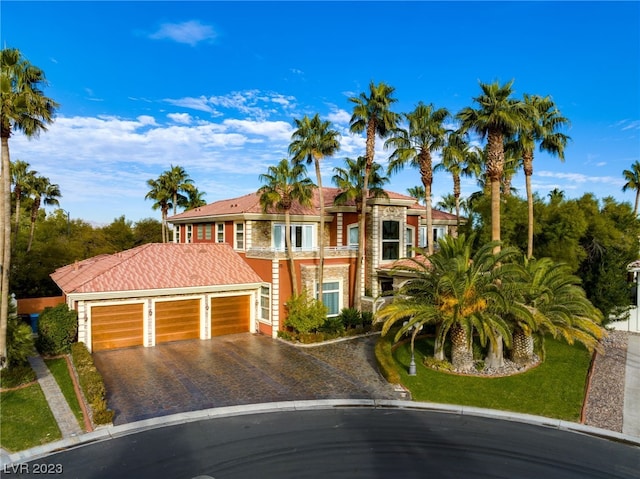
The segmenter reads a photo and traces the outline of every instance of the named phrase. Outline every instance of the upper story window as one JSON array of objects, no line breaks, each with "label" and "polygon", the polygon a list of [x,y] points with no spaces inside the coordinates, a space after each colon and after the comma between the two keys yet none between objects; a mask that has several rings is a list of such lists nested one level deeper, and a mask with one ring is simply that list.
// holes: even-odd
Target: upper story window
[{"label": "upper story window", "polygon": [[199,240],[203,240],[204,238],[204,225],[200,224],[198,225],[197,226],[197,239]]},{"label": "upper story window", "polygon": [[236,223],[234,224],[235,230],[235,249],[242,250],[244,250],[245,246],[244,223]]},{"label": "upper story window", "polygon": [[217,223],[215,224],[216,232],[216,240],[215,238],[216,243],[224,243],[225,241],[225,224],[223,223]]},{"label": "upper story window", "polygon": [[[293,249],[299,251],[309,251],[313,249],[316,243],[315,234],[315,225],[311,224],[291,224],[291,244]],[[286,247],[285,238],[285,224],[274,224],[273,229],[273,247],[279,251],[284,251]]]},{"label": "upper story window", "polygon": [[207,240],[211,240],[212,236],[212,226],[211,224],[207,224],[205,227],[205,239]]},{"label": "upper story window", "polygon": [[[446,235],[446,226],[433,226],[432,229],[432,238],[435,246],[438,239]],[[426,231],[426,226],[421,226],[419,232],[419,247],[423,248],[427,248]]]},{"label": "upper story window", "polygon": [[414,250],[413,252],[414,243],[415,227],[407,226],[405,230],[405,257],[409,258],[414,256]]},{"label": "upper story window", "polygon": [[382,221],[382,260],[397,260],[400,256],[400,223],[397,221]]},{"label": "upper story window", "polygon": [[348,243],[346,244],[349,246],[357,246],[359,243],[359,228],[358,224],[353,224],[355,225],[349,225],[348,228],[348,235],[347,239]]},{"label": "upper story window", "polygon": [[193,227],[190,223],[189,225],[186,225],[186,235],[185,242],[187,243],[191,243],[192,241],[192,233]]},{"label": "upper story window", "polygon": [[174,238],[174,242],[179,243],[180,243],[180,227],[179,225],[173,227]]}]

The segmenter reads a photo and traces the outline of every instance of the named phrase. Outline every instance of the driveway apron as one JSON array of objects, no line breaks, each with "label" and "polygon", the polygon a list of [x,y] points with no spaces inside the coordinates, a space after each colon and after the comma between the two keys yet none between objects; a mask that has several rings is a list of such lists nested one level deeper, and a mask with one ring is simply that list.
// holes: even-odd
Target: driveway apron
[{"label": "driveway apron", "polygon": [[105,380],[108,406],[115,411],[114,425],[182,412],[226,406],[291,400],[328,399],[397,398],[397,393],[377,372],[373,355],[374,337],[363,338],[311,348],[298,348],[262,335],[244,333],[201,341],[197,340],[168,343],[149,348],[138,347],[93,353],[95,364]]}]

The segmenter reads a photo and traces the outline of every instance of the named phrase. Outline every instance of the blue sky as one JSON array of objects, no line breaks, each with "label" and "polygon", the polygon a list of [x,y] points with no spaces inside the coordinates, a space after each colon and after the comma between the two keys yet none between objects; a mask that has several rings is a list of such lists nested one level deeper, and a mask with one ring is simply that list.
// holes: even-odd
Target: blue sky
[{"label": "blue sky", "polygon": [[[533,187],[544,198],[552,188],[561,188],[570,199],[590,191],[600,198],[611,195],[620,200],[633,202],[633,192],[622,193],[622,171],[640,158],[640,3],[636,2],[188,2],[15,2],[4,0],[0,3],[2,47],[18,48],[29,61],[43,69],[50,84],[44,92],[60,104],[55,123],[37,139],[27,140],[18,133],[10,140],[11,160],[22,159],[62,188],[61,206],[73,217],[103,225],[124,214],[131,221],[160,216],[144,198],[148,190],[146,183],[173,165],[183,165],[210,202],[254,192],[260,185],[258,176],[287,155],[293,119],[318,113],[342,133],[340,153],[323,162],[323,183],[329,186],[333,168],[364,153],[364,138],[348,133],[351,105],[348,98],[366,90],[371,80],[395,86],[398,112],[410,112],[420,100],[456,113],[481,92],[477,82],[512,81],[516,98],[526,94],[551,95],[563,114],[571,120],[565,163],[539,152],[535,157]],[[389,189],[402,193],[421,182],[417,171],[409,168],[392,177]],[[434,201],[452,191],[451,177],[441,172],[434,179]],[[385,164],[390,153],[377,141],[376,161]],[[463,182],[463,197],[477,190],[474,180]],[[518,175],[513,184],[524,196],[524,179]]]}]

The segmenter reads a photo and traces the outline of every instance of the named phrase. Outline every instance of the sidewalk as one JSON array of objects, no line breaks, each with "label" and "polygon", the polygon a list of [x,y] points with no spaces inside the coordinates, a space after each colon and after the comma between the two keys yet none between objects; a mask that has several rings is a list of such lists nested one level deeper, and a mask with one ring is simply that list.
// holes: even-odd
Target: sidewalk
[{"label": "sidewalk", "polygon": [[623,434],[640,437],[640,335],[636,334],[629,334],[626,360],[625,379],[624,405],[623,420]]},{"label": "sidewalk", "polygon": [[52,412],[57,422],[64,439],[82,434],[83,432],[76,418],[70,408],[60,388],[55,379],[40,356],[29,357],[29,362],[36,374],[38,382],[42,389]]}]

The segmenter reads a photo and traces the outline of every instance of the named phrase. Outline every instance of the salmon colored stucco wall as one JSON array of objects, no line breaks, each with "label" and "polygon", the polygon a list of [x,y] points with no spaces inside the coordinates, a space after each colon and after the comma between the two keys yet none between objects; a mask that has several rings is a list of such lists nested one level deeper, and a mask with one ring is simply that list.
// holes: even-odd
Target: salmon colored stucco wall
[{"label": "salmon colored stucco wall", "polygon": [[65,302],[64,296],[57,296],[55,297],[34,298],[20,299],[17,300],[17,314],[39,314],[47,307],[54,307]]},{"label": "salmon colored stucco wall", "polygon": [[343,213],[343,225],[342,229],[343,243],[342,245],[348,245],[348,226],[358,223],[358,215],[355,213]]}]

